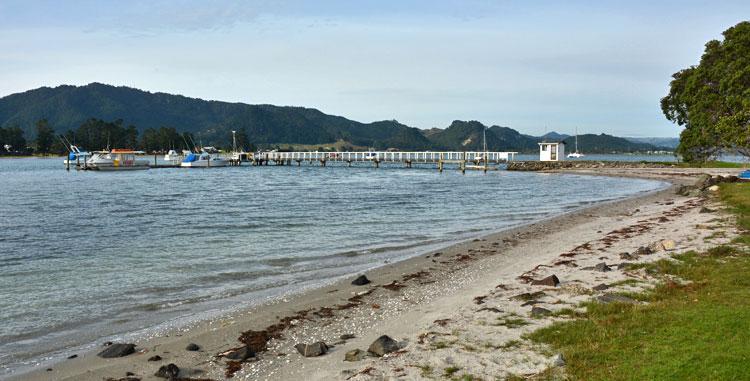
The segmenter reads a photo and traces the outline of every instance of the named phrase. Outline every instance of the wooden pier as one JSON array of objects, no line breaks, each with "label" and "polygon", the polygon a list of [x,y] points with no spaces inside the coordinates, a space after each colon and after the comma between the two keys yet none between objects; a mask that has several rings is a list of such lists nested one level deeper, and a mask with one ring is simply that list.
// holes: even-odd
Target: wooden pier
[{"label": "wooden pier", "polygon": [[367,152],[267,152],[257,153],[247,158],[254,165],[291,165],[295,162],[299,167],[303,162],[312,163],[317,163],[321,166],[325,166],[329,162],[346,163],[350,166],[356,162],[369,163],[378,168],[381,163],[401,163],[407,168],[411,168],[413,164],[436,164],[439,171],[443,171],[447,164],[455,164],[464,173],[467,169],[488,171],[496,168],[489,165],[504,163],[515,160],[516,152],[490,152],[468,151],[449,151],[445,152],[437,151],[409,152],[391,151],[371,151]]}]

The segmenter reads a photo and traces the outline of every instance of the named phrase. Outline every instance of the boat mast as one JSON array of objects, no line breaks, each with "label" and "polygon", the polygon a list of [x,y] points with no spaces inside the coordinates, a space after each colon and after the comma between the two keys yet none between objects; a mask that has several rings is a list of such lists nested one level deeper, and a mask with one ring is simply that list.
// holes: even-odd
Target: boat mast
[{"label": "boat mast", "polygon": [[577,126],[575,129],[576,134],[575,145],[575,151],[576,153],[580,152],[578,150],[578,137]]}]

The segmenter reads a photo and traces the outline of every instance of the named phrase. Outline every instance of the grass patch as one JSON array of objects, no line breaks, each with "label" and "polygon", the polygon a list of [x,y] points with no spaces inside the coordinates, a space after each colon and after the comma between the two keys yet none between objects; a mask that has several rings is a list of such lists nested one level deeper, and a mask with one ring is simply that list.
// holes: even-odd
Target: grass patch
[{"label": "grass patch", "polygon": [[421,375],[423,377],[428,377],[432,375],[433,369],[430,365],[426,364],[422,365],[416,365],[417,368],[420,369]]},{"label": "grass patch", "polygon": [[507,314],[509,315],[502,316],[497,318],[497,322],[492,325],[499,326],[504,326],[511,329],[520,327],[531,324],[526,320],[519,317],[515,314]]},{"label": "grass patch", "polygon": [[[673,260],[662,260],[641,266],[648,272],[657,275],[669,275],[687,281],[683,283],[669,281],[670,277],[650,291],[630,296],[650,302],[644,305],[587,303],[587,315],[581,319],[556,323],[525,336],[534,342],[547,344],[564,354],[567,364],[565,368],[568,376],[575,380],[672,380],[679,379],[702,380],[731,380],[747,378],[747,366],[750,362],[750,341],[750,258],[748,251],[725,245],[709,250],[705,253],[687,253],[675,256]],[[721,198],[737,215],[737,221],[742,229],[750,230],[750,184],[722,184],[720,194]]]},{"label": "grass patch", "polygon": [[578,318],[582,318],[586,316],[585,312],[578,311],[574,309],[570,308],[564,308],[556,311],[554,311],[548,316],[557,317]]},{"label": "grass patch", "polygon": [[460,370],[460,368],[455,366],[452,366],[445,369],[443,375],[446,377],[451,377]]},{"label": "grass patch", "polygon": [[742,168],[746,164],[741,163],[718,161],[710,161],[699,163],[677,162],[661,162],[641,161],[641,163],[650,164],[654,164],[671,165],[680,168]]}]

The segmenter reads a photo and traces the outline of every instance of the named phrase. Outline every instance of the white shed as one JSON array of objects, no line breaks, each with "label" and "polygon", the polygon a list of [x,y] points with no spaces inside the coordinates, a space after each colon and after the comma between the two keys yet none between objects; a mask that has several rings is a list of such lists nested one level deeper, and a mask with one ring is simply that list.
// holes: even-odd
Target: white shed
[{"label": "white shed", "polygon": [[565,156],[565,143],[561,141],[559,142],[544,142],[538,143],[540,147],[540,161],[560,161],[564,160]]}]

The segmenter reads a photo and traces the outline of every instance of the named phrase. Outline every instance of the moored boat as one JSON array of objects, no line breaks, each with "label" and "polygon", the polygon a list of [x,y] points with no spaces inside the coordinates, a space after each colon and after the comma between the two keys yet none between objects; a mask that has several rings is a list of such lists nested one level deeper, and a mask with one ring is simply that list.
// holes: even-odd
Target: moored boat
[{"label": "moored boat", "polygon": [[104,151],[94,152],[91,158],[86,161],[86,166],[88,169],[101,170],[105,170],[109,171],[114,170],[130,170],[149,169],[150,160],[144,158],[140,158],[135,155],[140,154],[144,154],[144,152],[127,149],[113,149],[110,151]]},{"label": "moored boat", "polygon": [[184,158],[180,164],[181,167],[197,168],[220,167],[224,167],[229,165],[229,161],[221,157],[212,155],[204,151],[199,154],[191,153]]}]

